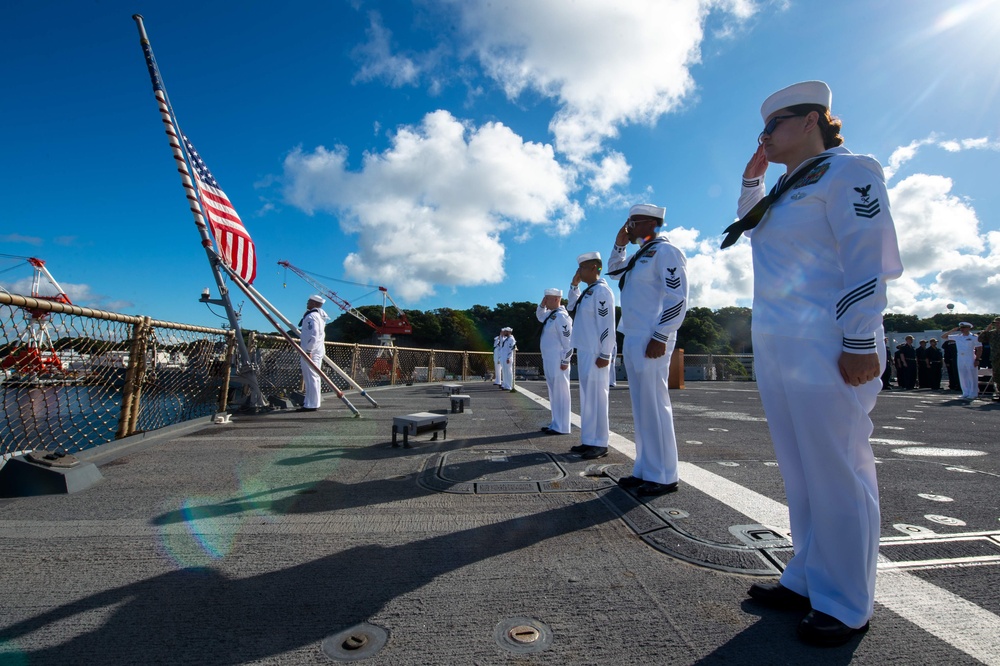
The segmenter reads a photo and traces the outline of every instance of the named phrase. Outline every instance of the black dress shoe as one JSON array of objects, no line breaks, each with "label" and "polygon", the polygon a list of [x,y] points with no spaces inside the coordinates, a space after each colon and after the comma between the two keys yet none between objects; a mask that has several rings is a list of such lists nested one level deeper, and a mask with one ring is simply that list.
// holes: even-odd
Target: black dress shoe
[{"label": "black dress shoe", "polygon": [[677,491],[678,485],[676,482],[668,484],[661,484],[656,482],[646,481],[635,489],[636,494],[640,496],[657,496]]},{"label": "black dress shoe", "polygon": [[861,628],[852,628],[834,617],[813,609],[800,623],[797,630],[799,638],[804,642],[814,645],[827,647],[841,645],[850,640],[853,636],[862,634],[868,631],[870,623],[866,622]]},{"label": "black dress shoe", "polygon": [[770,607],[787,610],[806,611],[811,609],[809,598],[793,591],[777,582],[773,583],[756,583],[751,586],[747,593],[756,602]]},{"label": "black dress shoe", "polygon": [[301,407],[295,410],[297,412],[313,412],[318,410],[318,408],[311,408]]},{"label": "black dress shoe", "polygon": [[607,456],[608,452],[608,447],[589,446],[587,451],[582,452],[581,457],[584,460],[591,460],[601,458]]},{"label": "black dress shoe", "polygon": [[544,426],[540,428],[541,432],[548,432],[552,429],[548,426]]},{"label": "black dress shoe", "polygon": [[635,488],[645,483],[643,479],[633,476],[627,476],[619,479],[617,483],[620,487],[628,489],[629,488]]},{"label": "black dress shoe", "polygon": [[580,444],[570,448],[570,452],[575,453],[582,453],[586,451],[590,445]]}]

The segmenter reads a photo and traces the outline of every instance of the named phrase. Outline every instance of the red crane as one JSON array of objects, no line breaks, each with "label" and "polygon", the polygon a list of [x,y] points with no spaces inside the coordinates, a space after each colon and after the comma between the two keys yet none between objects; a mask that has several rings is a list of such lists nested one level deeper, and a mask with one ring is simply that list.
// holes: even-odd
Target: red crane
[{"label": "red crane", "polygon": [[[28,327],[24,335],[20,338],[18,346],[0,361],[0,368],[18,373],[23,376],[62,373],[64,369],[61,361],[53,349],[53,343],[48,331],[48,317],[51,313],[44,310],[24,307],[28,320]],[[45,267],[45,261],[34,257],[18,257],[25,259],[34,269],[30,296],[35,299],[51,301],[71,305],[70,299]],[[55,295],[44,295],[39,292],[43,276],[56,291]]]},{"label": "red crane", "polygon": [[[332,301],[345,312],[353,316],[367,325],[377,332],[383,344],[391,345],[392,335],[407,335],[412,334],[412,327],[406,315],[393,300],[385,287],[373,285],[362,285],[379,290],[382,295],[382,319],[381,324],[376,324],[332,290],[314,278],[310,274],[286,261],[278,261],[279,265],[293,272],[305,281],[319,290],[327,298]],[[397,318],[391,318],[386,314],[389,302],[398,314]]]}]

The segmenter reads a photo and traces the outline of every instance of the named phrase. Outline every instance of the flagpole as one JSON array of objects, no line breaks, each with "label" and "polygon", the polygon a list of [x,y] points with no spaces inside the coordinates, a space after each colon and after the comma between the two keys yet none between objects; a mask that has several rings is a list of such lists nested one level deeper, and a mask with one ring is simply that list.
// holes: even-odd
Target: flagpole
[{"label": "flagpole", "polygon": [[320,364],[316,363],[302,348],[295,339],[291,337],[265,309],[263,305],[254,294],[255,290],[230,267],[222,263],[221,268],[226,271],[234,282],[272,325],[310,366],[332,387],[337,396],[351,411],[356,417],[360,417],[360,412],[330,378],[323,371]]},{"label": "flagpole", "polygon": [[[247,289],[295,334],[300,334],[300,330],[289,320],[255,288],[244,280],[240,279],[241,285]],[[363,397],[375,408],[379,407],[378,403],[371,397],[368,394],[364,388],[359,384],[345,371],[328,356],[324,353],[324,359],[350,386],[359,391],[360,395]],[[230,275],[234,281],[240,278],[230,270]]]},{"label": "flagpole", "polygon": [[214,248],[213,241],[206,224],[199,197],[190,175],[189,159],[180,140],[181,133],[160,75],[143,22],[143,17],[136,13],[133,17],[137,25],[141,43],[164,128],[167,135],[195,224],[198,230],[218,288],[221,302],[225,307],[230,326],[234,332],[240,358],[237,372],[247,383],[251,394],[245,406],[258,410],[267,406],[259,387],[255,368],[245,344],[238,316],[232,304],[220,267],[222,261]]}]

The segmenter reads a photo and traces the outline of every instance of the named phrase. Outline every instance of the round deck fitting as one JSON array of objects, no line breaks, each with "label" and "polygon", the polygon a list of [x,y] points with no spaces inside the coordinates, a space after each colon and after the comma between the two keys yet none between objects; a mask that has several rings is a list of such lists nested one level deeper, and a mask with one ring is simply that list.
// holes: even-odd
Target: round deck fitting
[{"label": "round deck fitting", "polygon": [[537,620],[529,618],[517,617],[501,621],[495,628],[494,637],[497,643],[506,650],[519,654],[540,652],[551,646],[553,637],[551,630],[548,626]]},{"label": "round deck fitting", "polygon": [[363,660],[371,657],[384,647],[388,640],[388,631],[380,627],[366,623],[362,623],[339,632],[324,639],[321,645],[322,652],[332,660],[345,662]]}]

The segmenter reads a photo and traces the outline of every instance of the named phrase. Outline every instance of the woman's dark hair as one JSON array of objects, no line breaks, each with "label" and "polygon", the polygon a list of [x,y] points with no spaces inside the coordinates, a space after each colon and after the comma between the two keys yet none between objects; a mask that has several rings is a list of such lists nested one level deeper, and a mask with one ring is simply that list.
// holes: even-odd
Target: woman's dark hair
[{"label": "woman's dark hair", "polygon": [[824,145],[824,149],[828,149],[834,147],[842,145],[844,141],[842,136],[839,133],[842,127],[842,122],[837,118],[831,115],[827,109],[821,105],[815,104],[801,104],[787,107],[790,112],[796,115],[805,116],[814,110],[819,114],[818,126],[820,130]]}]

